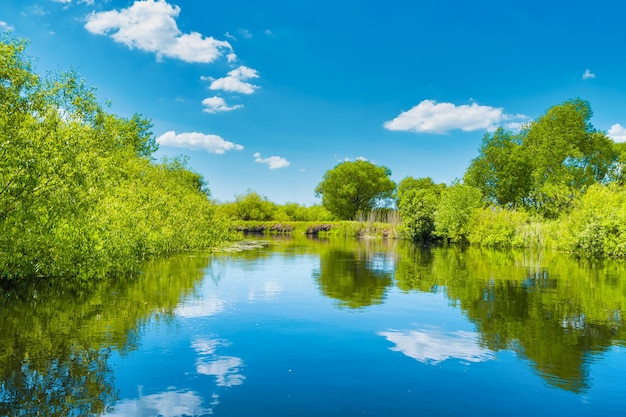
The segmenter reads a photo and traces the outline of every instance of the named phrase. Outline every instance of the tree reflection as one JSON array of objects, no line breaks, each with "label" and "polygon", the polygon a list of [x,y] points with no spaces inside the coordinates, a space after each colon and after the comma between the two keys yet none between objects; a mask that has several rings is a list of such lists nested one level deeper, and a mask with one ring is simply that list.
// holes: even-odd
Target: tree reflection
[{"label": "tree reflection", "polygon": [[378,248],[373,248],[368,244],[364,242],[358,245],[342,247],[331,247],[320,253],[320,268],[312,273],[323,294],[339,301],[338,305],[342,307],[359,308],[382,303],[386,296],[386,291],[392,284],[394,262],[389,255]]},{"label": "tree reflection", "polygon": [[195,257],[181,257],[153,263],[147,266],[142,276],[130,279],[117,278],[93,283],[44,283],[32,282],[14,283],[0,290],[0,370],[0,415],[23,416],[41,415],[52,416],[87,416],[100,415],[108,411],[117,398],[112,371],[108,363],[112,350],[118,350],[122,355],[138,346],[142,327],[151,318],[166,320],[173,317],[173,312],[181,298],[190,294],[203,275],[203,269],[208,265],[208,256]]},{"label": "tree reflection", "polygon": [[588,365],[592,359],[592,354],[602,352],[615,343],[625,340],[626,329],[620,315],[626,310],[626,282],[615,277],[626,276],[626,264],[610,261],[582,261],[555,253],[503,252],[473,248],[462,249],[456,248],[425,250],[413,247],[400,252],[400,259],[396,271],[397,286],[404,291],[444,291],[452,303],[459,306],[478,329],[482,346],[491,350],[511,349],[530,360],[539,374],[550,384],[574,392],[581,392],[588,387]]}]

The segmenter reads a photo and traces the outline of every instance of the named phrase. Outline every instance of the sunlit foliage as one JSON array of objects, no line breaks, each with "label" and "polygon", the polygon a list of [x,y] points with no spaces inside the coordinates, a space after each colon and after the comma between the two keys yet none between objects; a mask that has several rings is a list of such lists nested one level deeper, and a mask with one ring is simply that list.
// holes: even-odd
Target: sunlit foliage
[{"label": "sunlit foliage", "polygon": [[149,157],[157,147],[149,122],[137,114],[127,119],[106,112],[96,99],[95,92],[74,72],[52,73],[43,78],[35,73],[25,52],[26,42],[5,35],[0,42],[0,272],[2,279],[30,277],[89,277],[136,270],[141,262],[152,257],[194,248],[207,248],[218,244],[228,237],[228,225],[215,215],[202,178],[187,169],[184,160],[176,159],[154,165]]}]

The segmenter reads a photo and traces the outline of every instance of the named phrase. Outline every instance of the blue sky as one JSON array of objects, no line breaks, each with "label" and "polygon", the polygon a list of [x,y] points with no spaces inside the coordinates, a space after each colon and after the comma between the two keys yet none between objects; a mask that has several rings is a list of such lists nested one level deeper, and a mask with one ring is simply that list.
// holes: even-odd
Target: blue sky
[{"label": "blue sky", "polygon": [[96,90],[100,101],[111,100],[111,111],[126,118],[137,112],[152,121],[160,146],[157,157],[188,155],[191,168],[205,176],[214,198],[228,202],[251,189],[275,202],[318,203],[313,191],[326,171],[342,161],[363,158],[391,169],[393,179],[430,176],[437,182],[449,183],[462,176],[485,134],[500,125],[512,129],[543,114],[551,106],[572,98],[588,99],[594,112],[593,125],[617,141],[626,141],[626,26],[624,22],[626,3],[619,1],[443,1],[272,0],[262,1],[172,0],[1,0],[0,5],[0,29],[31,40],[28,53],[36,58],[36,70],[74,69]]}]

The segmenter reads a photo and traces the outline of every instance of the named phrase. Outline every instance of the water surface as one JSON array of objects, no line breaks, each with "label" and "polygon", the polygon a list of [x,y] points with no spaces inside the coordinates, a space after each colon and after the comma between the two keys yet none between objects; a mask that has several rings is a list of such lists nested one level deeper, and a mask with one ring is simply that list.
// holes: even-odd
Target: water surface
[{"label": "water surface", "polygon": [[143,275],[135,279],[116,279],[92,285],[29,284],[19,288],[5,288],[0,299],[0,415],[209,416],[529,416],[623,416],[626,412],[626,333],[622,318],[626,308],[626,265],[619,261],[578,259],[558,253],[503,252],[473,248],[420,248],[404,242],[376,240],[359,241],[288,239],[240,252],[179,257],[150,264]]}]

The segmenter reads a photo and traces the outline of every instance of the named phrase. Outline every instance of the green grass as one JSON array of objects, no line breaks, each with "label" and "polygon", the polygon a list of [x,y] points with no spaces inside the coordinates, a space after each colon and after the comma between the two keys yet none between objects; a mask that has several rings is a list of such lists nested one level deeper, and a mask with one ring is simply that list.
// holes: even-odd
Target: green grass
[{"label": "green grass", "polygon": [[396,225],[387,223],[377,222],[337,221],[327,221],[307,222],[289,221],[285,222],[273,221],[239,221],[233,221],[233,228],[239,232],[246,233],[259,233],[269,235],[281,234],[298,235],[307,235],[325,237],[354,237],[361,238],[368,237],[391,238],[397,238]]}]

